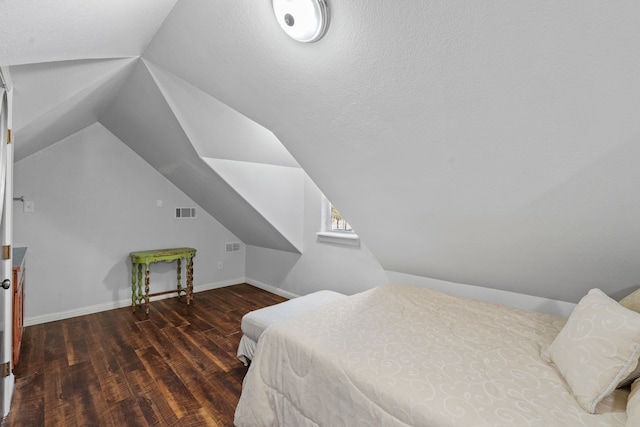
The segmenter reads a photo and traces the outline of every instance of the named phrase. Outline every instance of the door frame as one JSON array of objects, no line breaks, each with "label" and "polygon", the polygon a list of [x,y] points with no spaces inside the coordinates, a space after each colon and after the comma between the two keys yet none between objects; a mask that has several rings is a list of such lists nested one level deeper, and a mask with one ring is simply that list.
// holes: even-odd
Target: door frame
[{"label": "door frame", "polygon": [[[6,165],[5,187],[0,232],[0,237],[2,241],[2,250],[0,254],[0,281],[7,279],[12,280],[12,252],[13,230],[13,151],[12,118],[13,87],[8,67],[1,66],[0,71],[0,82],[4,87],[6,95],[6,132],[3,128],[0,138],[0,150],[4,150],[3,160]],[[5,295],[4,302],[4,321],[5,327],[3,341],[3,352],[0,356],[0,362],[10,364],[9,375],[1,378],[3,392],[2,417],[6,416],[9,411],[15,383],[12,366],[12,349],[13,341],[12,337],[13,315],[13,284]]]}]

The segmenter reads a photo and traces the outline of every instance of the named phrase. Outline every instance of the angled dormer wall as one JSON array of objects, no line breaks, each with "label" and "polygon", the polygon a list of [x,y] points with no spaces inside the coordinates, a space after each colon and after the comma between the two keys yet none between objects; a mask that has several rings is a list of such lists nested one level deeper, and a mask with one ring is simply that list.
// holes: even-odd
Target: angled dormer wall
[{"label": "angled dormer wall", "polygon": [[123,86],[137,62],[137,58],[119,58],[115,59],[71,60],[58,62],[21,65],[9,68],[15,81],[15,95],[17,99],[14,114],[16,118],[14,131],[22,143],[15,145],[15,160],[19,161],[30,155],[75,133],[94,123],[113,101],[115,96]]},{"label": "angled dormer wall", "polygon": [[[196,247],[198,251],[195,259],[194,280],[196,290],[238,283],[245,279],[245,247],[237,254],[224,254],[224,242],[241,242],[238,238],[99,123],[94,124],[15,163],[15,196],[34,202],[35,212],[24,212],[22,201],[14,201],[14,246],[28,246],[25,312],[27,324],[40,323],[130,305],[131,297],[131,266],[128,254],[132,251],[170,247]],[[157,292],[174,288],[176,280],[175,264],[159,263],[151,267],[151,290]],[[174,207],[194,207],[198,210],[196,219],[174,220]]]},{"label": "angled dormer wall", "polygon": [[[190,115],[191,110],[201,108],[203,104],[181,103],[178,93],[189,85],[154,67],[155,74],[146,62],[140,61],[107,112],[99,119],[102,124],[184,192],[246,243],[285,251],[300,252],[302,230],[301,223],[303,172],[295,166],[275,166],[271,168],[260,163],[244,162],[243,169],[221,166],[222,174],[215,171],[216,160],[207,160],[200,156],[191,139],[195,139],[197,147],[210,146],[208,154],[216,151],[216,147],[231,143],[224,138],[225,132],[210,131],[207,141],[203,140],[201,128],[209,125],[206,111],[199,110],[199,115]],[[241,179],[248,172],[257,186],[256,192]],[[271,186],[271,191],[266,194],[262,185],[266,180]],[[236,181],[241,181],[241,191],[237,191],[232,185]],[[287,191],[278,194],[280,180]],[[248,159],[253,159],[249,151]],[[261,182],[261,174],[266,176]],[[231,114],[232,110],[228,109],[226,113]],[[217,109],[219,105],[211,102]],[[277,215],[286,217],[281,220]]]},{"label": "angled dormer wall", "polygon": [[[302,251],[302,218],[303,180],[305,173],[277,138],[271,132],[183,80],[152,64],[148,61],[144,61],[193,148],[212,170],[220,177],[287,240],[293,248],[277,247],[273,249]],[[210,188],[211,195],[215,200],[215,204],[225,207],[225,211],[233,210],[235,206],[226,206],[226,200],[219,196],[215,188]],[[245,236],[245,242],[259,246],[272,247],[274,245]],[[248,224],[241,224],[239,228],[246,228]]]}]

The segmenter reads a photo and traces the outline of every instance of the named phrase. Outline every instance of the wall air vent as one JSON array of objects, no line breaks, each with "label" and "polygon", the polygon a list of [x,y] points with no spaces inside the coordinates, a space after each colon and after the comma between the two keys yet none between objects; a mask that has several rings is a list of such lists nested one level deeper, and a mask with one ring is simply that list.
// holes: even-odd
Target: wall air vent
[{"label": "wall air vent", "polygon": [[227,242],[225,245],[225,253],[236,253],[240,252],[240,249],[241,247],[239,242]]},{"label": "wall air vent", "polygon": [[192,219],[196,218],[196,208],[194,207],[178,207],[180,208],[175,208],[175,218],[178,219]]}]

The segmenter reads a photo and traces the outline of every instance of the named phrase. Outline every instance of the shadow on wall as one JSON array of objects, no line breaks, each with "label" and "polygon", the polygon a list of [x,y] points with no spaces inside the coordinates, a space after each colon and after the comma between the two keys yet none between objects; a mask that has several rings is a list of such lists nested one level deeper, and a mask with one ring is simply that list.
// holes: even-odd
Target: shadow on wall
[{"label": "shadow on wall", "polygon": [[[103,285],[112,293],[112,302],[117,303],[123,301],[130,301],[132,296],[132,266],[130,257],[127,254],[111,267],[102,281]],[[177,282],[177,263],[175,262],[161,262],[150,264],[150,292],[152,293],[175,289]],[[182,264],[181,283],[186,287],[186,278],[185,263],[183,260]],[[142,277],[142,285],[144,291],[144,268],[143,266]],[[136,274],[136,283],[137,281],[137,272]]]}]

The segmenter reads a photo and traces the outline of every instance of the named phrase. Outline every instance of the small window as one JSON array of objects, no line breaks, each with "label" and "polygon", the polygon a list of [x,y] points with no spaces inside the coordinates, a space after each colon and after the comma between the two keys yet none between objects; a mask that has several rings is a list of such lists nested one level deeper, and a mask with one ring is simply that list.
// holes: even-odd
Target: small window
[{"label": "small window", "polygon": [[330,203],[330,224],[329,231],[348,232],[353,232],[352,227],[348,223],[342,216],[338,210],[334,205]]},{"label": "small window", "polygon": [[323,196],[321,206],[321,229],[317,234],[319,242],[331,243],[343,245],[359,246],[360,242],[358,236],[350,225],[337,209],[327,198]]}]

